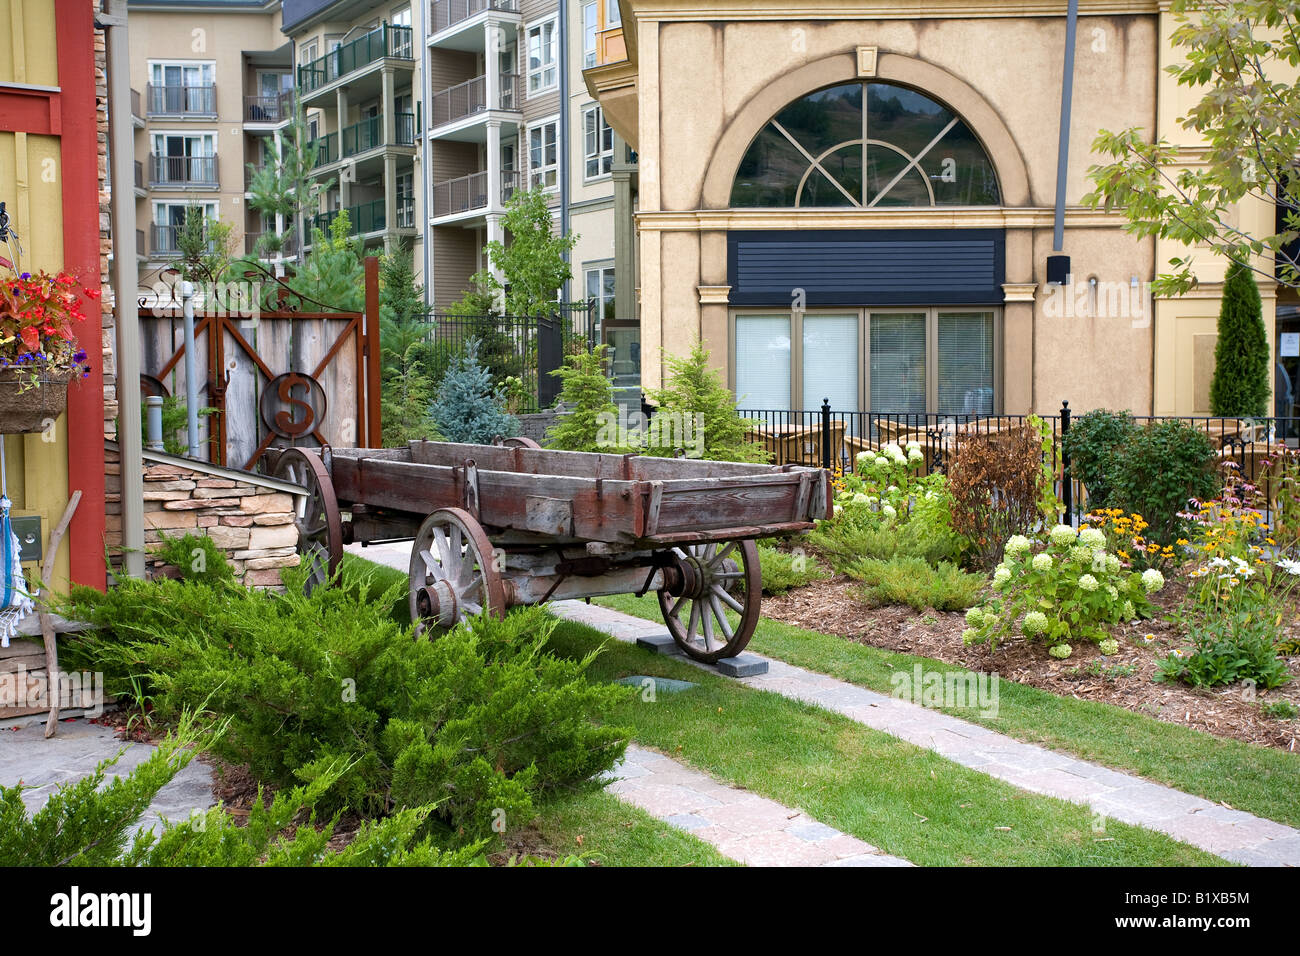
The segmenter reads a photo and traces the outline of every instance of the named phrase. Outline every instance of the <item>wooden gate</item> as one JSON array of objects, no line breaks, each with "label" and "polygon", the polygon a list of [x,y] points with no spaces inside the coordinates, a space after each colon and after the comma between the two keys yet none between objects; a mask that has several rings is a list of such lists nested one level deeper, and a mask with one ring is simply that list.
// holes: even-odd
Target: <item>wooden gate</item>
[{"label": "wooden gate", "polygon": [[[365,311],[329,311],[268,273],[257,278],[272,285],[274,310],[231,309],[229,299],[215,309],[208,300],[195,309],[194,362],[200,380],[200,441],[207,460],[251,471],[269,446],[381,447],[378,259],[365,259]],[[142,391],[145,395],[174,396],[184,405],[186,395],[184,321],[177,281],[160,306],[156,297],[141,297],[139,315],[142,350]]]}]

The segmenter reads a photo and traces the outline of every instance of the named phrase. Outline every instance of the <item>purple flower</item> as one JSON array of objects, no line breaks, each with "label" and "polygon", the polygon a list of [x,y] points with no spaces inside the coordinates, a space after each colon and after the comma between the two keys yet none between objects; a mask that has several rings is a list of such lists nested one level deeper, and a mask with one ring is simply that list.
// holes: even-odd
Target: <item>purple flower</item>
[{"label": "purple flower", "polygon": [[79,349],[73,354],[73,361],[79,363],[85,360],[88,354],[83,350]]},{"label": "purple flower", "polygon": [[24,272],[20,274],[20,279],[24,280],[28,280],[32,277],[30,272]]}]

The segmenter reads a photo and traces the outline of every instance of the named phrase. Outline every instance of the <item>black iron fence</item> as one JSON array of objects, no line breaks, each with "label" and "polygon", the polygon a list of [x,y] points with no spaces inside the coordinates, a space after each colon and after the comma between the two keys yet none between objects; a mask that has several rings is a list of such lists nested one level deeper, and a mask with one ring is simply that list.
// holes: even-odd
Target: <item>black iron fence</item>
[{"label": "black iron fence", "polygon": [[[774,464],[798,464],[850,470],[860,452],[878,451],[883,444],[919,442],[927,473],[944,472],[965,437],[1010,435],[1033,427],[1029,415],[986,415],[859,412],[834,410],[826,400],[818,411],[740,409],[739,415],[757,422],[749,436],[767,449]],[[1203,416],[1132,416],[1139,426],[1176,418],[1204,432],[1217,450],[1221,465],[1234,467],[1241,481],[1263,487],[1280,451],[1297,448],[1300,435],[1300,418],[1230,418]],[[1082,515],[1088,511],[1087,490],[1072,473],[1060,440],[1070,429],[1072,411],[1065,401],[1058,413],[1040,416],[1052,435],[1051,454],[1057,494],[1070,515]]]},{"label": "black iron fence", "polygon": [[563,356],[591,349],[595,336],[595,301],[559,305],[550,316],[474,315],[430,314],[420,359],[425,371],[436,384],[455,361],[466,353],[469,343],[478,340],[478,360],[490,373],[498,386],[511,377],[520,380],[522,402],[516,410],[521,413],[535,412],[550,407],[559,393],[559,379],[549,373],[563,364]]}]

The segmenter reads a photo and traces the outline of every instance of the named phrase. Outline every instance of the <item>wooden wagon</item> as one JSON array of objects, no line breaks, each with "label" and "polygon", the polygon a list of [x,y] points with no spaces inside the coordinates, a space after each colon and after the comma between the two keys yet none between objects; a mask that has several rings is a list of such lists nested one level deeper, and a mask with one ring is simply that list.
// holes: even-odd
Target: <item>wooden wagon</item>
[{"label": "wooden wagon", "polygon": [[412,619],[422,628],[449,627],[474,614],[503,615],[508,608],[553,600],[655,592],[670,633],[685,653],[704,662],[736,655],[746,646],[757,624],[762,587],[756,539],[806,530],[827,513],[830,481],[824,470],[793,465],[777,466],[542,450],[526,439],[514,439],[497,446],[415,441],[400,449],[288,449],[272,452],[271,471],[309,490],[298,506],[299,551],[310,570],[309,587],[329,581],[347,544],[412,539],[409,596]]}]

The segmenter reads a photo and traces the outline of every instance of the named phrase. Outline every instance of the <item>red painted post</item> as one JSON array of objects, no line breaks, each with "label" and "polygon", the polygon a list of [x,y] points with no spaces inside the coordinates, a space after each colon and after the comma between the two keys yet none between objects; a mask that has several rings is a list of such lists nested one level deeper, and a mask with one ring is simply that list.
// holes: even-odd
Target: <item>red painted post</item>
[{"label": "red painted post", "polygon": [[[78,274],[85,289],[100,290],[99,223],[99,195],[93,9],[86,0],[55,0],[59,76],[58,111],[62,120],[60,145],[63,223],[64,269]],[[89,356],[90,375],[68,389],[68,459],[69,489],[82,491],[82,499],[69,528],[70,580],[104,590],[106,582],[104,556],[105,509],[103,368],[101,355],[102,315],[100,301],[85,302],[86,321],[78,330],[79,339]],[[117,322],[133,318],[134,290],[129,290],[117,302]],[[134,250],[134,237],[114,237],[119,251]]]}]

